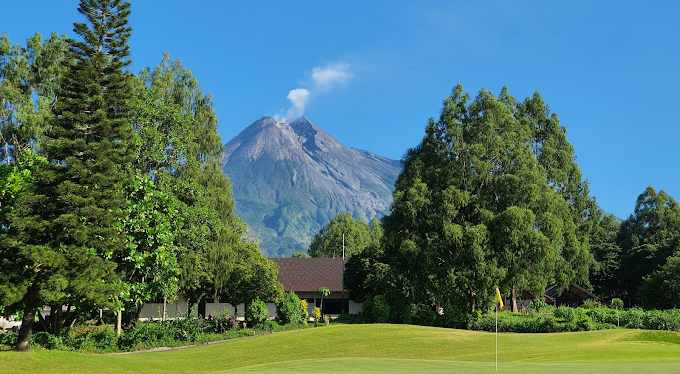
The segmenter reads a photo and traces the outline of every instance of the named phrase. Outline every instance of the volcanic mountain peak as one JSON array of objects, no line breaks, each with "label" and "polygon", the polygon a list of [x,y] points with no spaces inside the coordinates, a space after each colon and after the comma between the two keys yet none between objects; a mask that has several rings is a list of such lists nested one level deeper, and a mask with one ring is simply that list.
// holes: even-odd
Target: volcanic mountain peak
[{"label": "volcanic mountain peak", "polygon": [[386,213],[391,203],[391,194],[394,183],[401,168],[400,163],[365,151],[346,147],[308,119],[303,117],[290,121],[269,117],[263,117],[246,128],[226,145],[223,161],[224,171],[231,177],[238,212],[250,226],[252,234],[260,240],[263,250],[272,256],[288,255],[295,251],[306,250],[312,236],[337,213],[348,211],[356,217],[368,220]]}]

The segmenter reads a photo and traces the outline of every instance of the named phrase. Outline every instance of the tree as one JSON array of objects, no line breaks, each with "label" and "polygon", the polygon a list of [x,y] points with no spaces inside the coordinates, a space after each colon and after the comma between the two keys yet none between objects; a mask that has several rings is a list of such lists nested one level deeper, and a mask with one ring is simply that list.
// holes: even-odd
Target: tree
[{"label": "tree", "polygon": [[331,293],[330,289],[326,287],[320,287],[318,291],[321,297],[320,308],[323,313],[323,302],[324,298],[329,296]]},{"label": "tree", "polygon": [[59,87],[51,125],[42,137],[41,150],[49,163],[35,173],[34,185],[21,202],[21,213],[10,218],[13,234],[7,245],[17,268],[28,269],[22,276],[21,289],[13,304],[25,311],[17,344],[18,351],[28,349],[35,313],[40,306],[47,304],[51,306],[49,325],[52,330],[59,330],[78,315],[98,306],[117,308],[115,300],[121,286],[110,257],[125,241],[116,224],[123,208],[122,184],[126,179],[126,167],[130,162],[129,142],[131,134],[127,101],[129,95],[129,74],[123,70],[129,63],[127,42],[131,32],[127,24],[130,5],[122,1],[82,0],[78,11],[87,18],[89,24],[74,23],[74,31],[81,37],[81,41],[69,40],[70,54],[68,69]]},{"label": "tree", "polygon": [[[666,300],[662,294],[654,294],[658,288],[648,284],[645,288],[646,295],[641,295],[641,288],[646,278],[653,276],[647,281],[652,283],[660,278],[652,275],[668,262],[670,257],[680,252],[680,206],[676,200],[663,191],[657,192],[653,187],[648,187],[637,199],[634,213],[622,223],[618,240],[621,251],[621,265],[617,275],[621,281],[628,304],[637,304],[645,299],[645,303],[650,305],[661,304],[667,304],[671,300]],[[671,269],[674,265],[669,264],[667,269]]]},{"label": "tree", "polygon": [[310,246],[309,255],[313,257],[338,257],[343,256],[350,257],[366,248],[372,242],[371,230],[367,224],[359,220],[355,220],[349,213],[340,213],[335,217],[315,235]]},{"label": "tree", "polygon": [[504,88],[498,96],[482,90],[472,102],[459,85],[446,100],[439,120],[429,120],[422,143],[408,152],[404,160],[404,169],[397,181],[391,213],[384,220],[384,253],[381,260],[391,268],[386,296],[392,307],[391,313],[407,318],[411,312],[394,310],[406,305],[428,310],[437,305],[444,306],[449,324],[461,323],[469,313],[490,307],[495,284],[513,291],[513,295],[526,291],[538,296],[551,283],[565,287],[573,283],[588,286],[589,270],[593,262],[587,237],[578,233],[593,202],[587,193],[587,185],[581,180],[571,150],[556,115],[551,115],[538,95],[519,103]]},{"label": "tree", "polygon": [[177,248],[175,244],[176,227],[180,227],[182,222],[178,222],[177,203],[172,195],[157,190],[152,180],[147,176],[134,176],[125,189],[127,205],[122,223],[122,228],[127,238],[126,246],[115,252],[113,258],[117,265],[117,272],[125,283],[125,309],[134,313],[130,316],[136,320],[142,304],[158,299],[174,299],[178,291],[179,270]]},{"label": "tree", "polygon": [[677,308],[680,304],[680,252],[668,258],[665,263],[656,271],[644,279],[641,287],[642,301],[646,306],[658,308]]},{"label": "tree", "polygon": [[601,297],[607,299],[620,296],[622,293],[618,276],[621,264],[621,249],[617,241],[621,223],[617,218],[609,214],[599,213],[598,217],[594,217],[595,224],[590,234],[590,248],[596,262],[596,264],[591,275],[591,283],[596,294]]},{"label": "tree", "polygon": [[217,121],[210,97],[204,94],[194,76],[178,61],[173,61],[166,55],[157,67],[144,70],[134,81],[133,107],[136,153],[135,167],[139,173],[152,177],[156,189],[175,198],[177,209],[174,240],[180,270],[179,291],[191,305],[202,302],[209,295],[216,301],[221,299],[236,304],[258,298],[273,300],[279,289],[275,267],[259,253],[258,247],[246,240],[247,228],[236,215],[231,184],[221,169],[222,144],[217,131]]},{"label": "tree", "polygon": [[344,286],[349,292],[350,299],[357,301],[364,301],[372,295],[381,295],[385,293],[391,270],[390,266],[383,262],[382,257],[384,253],[382,243],[378,242],[368,247],[361,252],[351,257],[347,262],[345,266],[343,278]]},{"label": "tree", "polygon": [[52,109],[55,103],[58,89],[71,57],[68,51],[68,44],[65,38],[53,34],[44,42],[39,34],[34,34],[24,46],[11,45],[6,36],[0,36],[0,160],[7,162],[16,161],[16,155],[23,148],[30,147],[37,148],[47,127],[53,116]]}]

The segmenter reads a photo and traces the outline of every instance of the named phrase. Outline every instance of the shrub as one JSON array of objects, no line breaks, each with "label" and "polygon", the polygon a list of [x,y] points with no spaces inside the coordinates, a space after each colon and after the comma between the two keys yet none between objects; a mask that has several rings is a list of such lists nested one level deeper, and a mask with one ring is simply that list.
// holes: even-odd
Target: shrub
[{"label": "shrub", "polygon": [[31,338],[31,343],[38,346],[42,347],[46,349],[57,350],[70,350],[68,346],[64,344],[64,340],[62,336],[54,335],[50,334],[46,332],[38,332],[33,334]]},{"label": "shrub", "polygon": [[109,352],[118,350],[118,346],[117,343],[118,337],[114,330],[109,326],[103,325],[105,326],[88,326],[71,329],[65,337],[64,342],[70,349],[91,352]]},{"label": "shrub", "polygon": [[576,309],[569,307],[563,306],[559,306],[561,307],[556,308],[553,314],[555,317],[561,319],[565,321],[572,321],[576,319]]},{"label": "shrub", "polygon": [[168,325],[167,328],[174,332],[174,339],[183,342],[195,342],[199,340],[204,331],[204,325],[203,320],[191,318],[187,318],[185,319],[178,319],[162,322],[163,323]]},{"label": "shrub", "polygon": [[118,338],[118,345],[120,349],[125,351],[136,350],[147,348],[172,345],[175,341],[175,332],[166,322],[145,322],[139,323],[133,328],[127,331]]},{"label": "shrub", "polygon": [[551,312],[554,308],[548,304],[542,299],[534,299],[529,303],[528,308],[528,309],[530,313],[542,313]]},{"label": "shrub", "polygon": [[611,308],[616,309],[623,309],[624,307],[624,303],[622,299],[618,298],[613,298],[610,303]]},{"label": "shrub", "polygon": [[[525,315],[508,312],[499,313],[498,318],[498,331],[505,332],[534,333],[544,333],[574,331],[585,331],[606,328],[606,325],[598,324],[591,320],[584,313],[571,311],[567,307],[556,309],[554,314],[535,314]],[[468,328],[475,330],[491,331],[495,331],[496,325],[495,314],[485,314],[469,322]]]},{"label": "shrub", "polygon": [[205,330],[214,333],[221,334],[225,333],[230,330],[238,328],[238,321],[235,316],[225,313],[211,320],[205,320]]},{"label": "shrub", "polygon": [[0,332],[0,346],[6,346],[11,347],[15,346],[17,338],[17,334],[9,332],[4,333]]},{"label": "shrub", "polygon": [[645,311],[641,309],[637,308],[631,308],[621,312],[620,319],[620,323],[622,327],[640,329],[644,328]]},{"label": "shrub", "polygon": [[277,319],[280,324],[301,324],[305,322],[307,314],[306,309],[301,302],[300,298],[292,291],[291,292],[287,292],[282,295],[277,302]]},{"label": "shrub", "polygon": [[598,301],[594,299],[586,299],[581,306],[581,308],[588,309],[597,308],[602,307],[602,304]]},{"label": "shrub", "polygon": [[122,350],[133,350],[164,346],[175,346],[182,343],[193,342],[199,341],[203,338],[205,325],[202,320],[191,318],[167,321],[138,323],[134,328],[127,331],[118,338],[118,347]]},{"label": "shrub", "polygon": [[269,332],[279,331],[280,330],[282,325],[280,325],[277,321],[273,320],[267,320],[263,322],[261,326],[262,330]]},{"label": "shrub", "polygon": [[266,303],[258,299],[254,299],[247,307],[245,318],[250,327],[260,326],[267,320],[269,316],[269,312]]},{"label": "shrub", "polygon": [[308,310],[309,306],[307,301],[305,299],[301,299],[300,302],[300,306],[303,316],[303,323],[305,326],[308,322],[309,315],[308,314]]},{"label": "shrub", "polygon": [[318,323],[321,318],[321,310],[319,307],[315,307],[313,313],[314,320],[315,326],[319,324]]},{"label": "shrub", "polygon": [[363,315],[365,319],[369,322],[376,323],[381,323],[388,322],[390,314],[390,310],[389,306],[386,301],[384,296],[378,295],[371,298],[364,304]]}]

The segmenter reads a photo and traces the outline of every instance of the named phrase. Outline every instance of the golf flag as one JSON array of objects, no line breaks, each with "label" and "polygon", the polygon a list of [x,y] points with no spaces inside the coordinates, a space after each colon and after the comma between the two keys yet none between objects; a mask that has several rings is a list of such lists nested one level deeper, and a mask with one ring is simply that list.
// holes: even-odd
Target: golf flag
[{"label": "golf flag", "polygon": [[495,294],[496,303],[498,304],[499,308],[499,309],[503,309],[504,307],[503,299],[501,295],[500,291],[498,287],[496,287]]}]

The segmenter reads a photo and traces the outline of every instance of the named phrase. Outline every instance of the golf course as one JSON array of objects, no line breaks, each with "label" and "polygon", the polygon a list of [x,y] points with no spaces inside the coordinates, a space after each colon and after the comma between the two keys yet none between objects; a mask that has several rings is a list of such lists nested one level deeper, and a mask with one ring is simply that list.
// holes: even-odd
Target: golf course
[{"label": "golf course", "polygon": [[[368,373],[486,373],[495,371],[495,337],[494,333],[404,325],[375,324],[371,325],[338,325],[325,328],[313,328],[272,334],[265,336],[240,338],[221,343],[160,352],[143,352],[127,354],[93,354],[39,350],[27,353],[0,352],[0,365],[3,373],[216,373]],[[499,334],[499,373],[642,373],[653,372],[657,374],[680,372],[680,333],[619,329],[589,332],[542,334]]]}]

